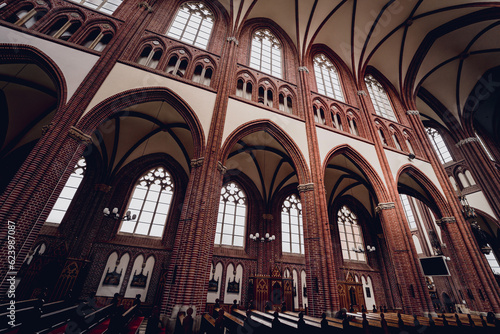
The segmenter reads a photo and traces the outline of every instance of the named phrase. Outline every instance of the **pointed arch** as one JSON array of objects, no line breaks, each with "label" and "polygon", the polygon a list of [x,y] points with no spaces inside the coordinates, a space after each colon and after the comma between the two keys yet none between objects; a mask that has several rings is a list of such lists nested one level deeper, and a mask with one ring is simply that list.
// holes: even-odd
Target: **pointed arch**
[{"label": "pointed arch", "polygon": [[201,123],[196,114],[187,103],[179,96],[168,88],[162,87],[153,87],[149,88],[141,88],[133,89],[119,93],[104,100],[97,105],[82,118],[78,123],[76,127],[80,129],[85,133],[90,135],[97,127],[100,123],[123,109],[137,104],[154,101],[164,101],[170,104],[184,119],[188,125],[192,135],[194,149],[193,154],[193,158],[200,157],[205,145],[205,138]]},{"label": "pointed arch", "polygon": [[240,126],[229,135],[222,147],[219,160],[224,164],[228,158],[231,148],[242,138],[252,133],[260,131],[264,131],[268,133],[279,142],[288,154],[293,163],[297,173],[297,177],[300,184],[308,183],[311,179],[310,173],[305,158],[295,142],[291,138],[283,129],[268,119],[261,119],[248,122]]},{"label": "pointed arch", "polygon": [[421,194],[412,193],[412,196],[416,195],[416,197],[427,205],[435,211],[435,213],[441,216],[438,218],[454,216],[453,215],[445,198],[432,181],[421,171],[414,166],[409,164],[401,166],[396,175],[396,179],[398,183],[402,175],[406,174],[410,177],[426,192],[427,198]]},{"label": "pointed arch", "polygon": [[373,167],[368,161],[363,158],[363,155],[358,152],[347,144],[343,144],[336,147],[329,152],[326,156],[323,163],[323,173],[325,173],[328,167],[328,163],[330,159],[337,155],[343,154],[344,155],[355,164],[369,181],[373,188],[376,196],[379,203],[388,202],[389,200],[389,196],[386,188],[384,183],[378,174]]}]

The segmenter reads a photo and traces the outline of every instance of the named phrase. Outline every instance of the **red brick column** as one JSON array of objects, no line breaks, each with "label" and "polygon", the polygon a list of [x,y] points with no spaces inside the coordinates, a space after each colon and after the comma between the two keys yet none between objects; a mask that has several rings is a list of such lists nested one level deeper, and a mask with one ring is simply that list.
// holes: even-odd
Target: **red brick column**
[{"label": "red brick column", "polygon": [[[16,179],[9,185],[10,191],[5,193],[0,200],[3,204],[0,210],[0,220],[4,222],[11,221],[15,222],[16,260],[13,270],[4,261],[0,268],[1,285],[0,290],[0,296],[5,295],[7,285],[5,280],[8,272],[17,272],[29,251],[66,181],[84,150],[90,138],[72,126],[69,130],[53,127],[39,141],[28,157],[27,161],[16,175]],[[3,259],[7,259],[7,249],[6,244],[2,242],[0,253]],[[6,226],[0,230],[0,237],[2,241],[6,240],[7,230]]]},{"label": "red brick column", "polygon": [[[374,140],[375,149],[379,159],[383,172],[384,178],[387,184],[388,196],[390,202],[379,205],[379,212],[382,225],[386,238],[392,264],[394,267],[395,281],[398,287],[398,291],[401,296],[404,310],[407,313],[422,314],[433,310],[432,304],[425,281],[424,276],[420,268],[418,257],[416,250],[411,239],[411,235],[404,211],[400,201],[397,183],[392,174],[384,148],[376,132],[375,124],[373,115],[375,111],[370,99],[364,90],[359,90],[358,95],[360,100],[360,104],[367,114],[368,121],[366,126]],[[413,291],[415,297],[411,296]],[[393,301],[397,301],[396,297]]]},{"label": "red brick column", "polygon": [[192,169],[177,234],[162,304],[162,311],[170,318],[169,324],[175,323],[175,313],[178,307],[195,306],[198,316],[204,311],[205,307],[210,269],[214,246],[214,241],[220,192],[222,184],[222,175],[226,169],[220,162],[221,144],[230,91],[234,84],[234,76],[236,64],[237,39],[229,39],[225,45],[222,57],[220,71],[221,84],[217,95],[207,141],[206,157],[193,161]]},{"label": "red brick column", "polygon": [[[452,277],[456,289],[460,290],[469,307],[479,311],[492,311],[496,313],[500,313],[500,297],[498,287],[484,256],[479,249],[473,235],[469,224],[464,218],[461,211],[461,206],[444,169],[438,159],[430,143],[423,125],[417,112],[411,112],[409,117],[416,134],[423,147],[425,152],[428,152],[428,157],[442,187],[448,204],[446,215],[449,215],[440,221],[447,222],[443,229],[443,233],[448,241],[447,245],[449,249],[450,264],[455,267],[461,277]],[[478,288],[482,290],[486,300],[481,300]],[[471,292],[473,299],[466,293],[468,288]],[[456,296],[457,300],[461,296]]]},{"label": "red brick column", "polygon": [[301,201],[303,209],[304,238],[306,262],[306,274],[308,301],[308,307],[312,315],[318,317],[324,312],[333,312],[339,309],[340,305],[338,296],[337,281],[329,223],[326,195],[324,189],[324,173],[320,156],[316,128],[314,120],[312,102],[310,98],[311,77],[307,68],[303,66],[299,68],[298,105],[305,117],[305,122],[308,144],[312,183],[298,186],[298,190],[301,194]]}]

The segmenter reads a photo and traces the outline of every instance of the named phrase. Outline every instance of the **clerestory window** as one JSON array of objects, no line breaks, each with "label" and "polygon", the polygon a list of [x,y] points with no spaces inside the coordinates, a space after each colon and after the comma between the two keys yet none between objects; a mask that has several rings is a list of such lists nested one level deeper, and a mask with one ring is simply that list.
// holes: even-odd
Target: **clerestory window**
[{"label": "clerestory window", "polygon": [[273,76],[280,78],[282,77],[281,66],[281,45],[278,39],[267,29],[262,29],[256,31],[253,35],[251,48],[250,63],[250,67]]},{"label": "clerestory window", "polygon": [[317,87],[320,94],[326,95],[333,98],[345,102],[344,97],[341,86],[340,80],[337,69],[333,65],[324,54],[320,54],[315,57],[313,61]]},{"label": "clerestory window", "polygon": [[188,2],[181,5],[173,22],[167,34],[167,36],[177,39],[200,48],[206,49],[214,23],[214,15],[204,4],[197,2]]}]

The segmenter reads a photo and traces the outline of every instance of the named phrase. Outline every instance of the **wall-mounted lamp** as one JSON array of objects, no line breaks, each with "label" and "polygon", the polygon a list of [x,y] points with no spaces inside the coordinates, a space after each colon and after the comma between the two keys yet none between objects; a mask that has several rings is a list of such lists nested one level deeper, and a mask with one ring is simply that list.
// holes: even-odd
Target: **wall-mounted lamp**
[{"label": "wall-mounted lamp", "polygon": [[260,237],[259,233],[254,234],[250,234],[250,239],[254,241],[266,242],[270,242],[275,240],[276,239],[275,235],[270,236],[269,232],[268,234],[267,232],[264,237]]},{"label": "wall-mounted lamp", "polygon": [[[120,216],[118,213],[118,208],[116,207],[111,211],[110,212],[109,208],[104,208],[103,213],[105,217],[110,217],[116,220],[120,219],[120,218]],[[131,214],[131,212],[130,210],[126,212],[126,213],[121,219],[122,220],[126,221],[135,220],[137,216],[135,215],[137,214]]]},{"label": "wall-mounted lamp", "polygon": [[408,156],[409,161],[411,161],[416,158],[415,154],[411,153],[409,153]]},{"label": "wall-mounted lamp", "polygon": [[[365,251],[361,245],[358,245],[358,247],[352,247],[352,251],[356,252],[357,253],[364,253]],[[367,248],[367,252],[373,252],[377,249],[373,246],[367,245],[366,248]]]}]

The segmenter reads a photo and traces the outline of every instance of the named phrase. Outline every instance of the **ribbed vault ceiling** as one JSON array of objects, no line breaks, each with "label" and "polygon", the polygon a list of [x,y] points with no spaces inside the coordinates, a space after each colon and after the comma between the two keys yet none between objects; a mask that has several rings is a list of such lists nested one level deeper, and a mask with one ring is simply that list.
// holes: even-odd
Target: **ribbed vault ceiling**
[{"label": "ribbed vault ceiling", "polygon": [[[446,0],[448,1],[424,0],[228,0],[219,0],[231,16],[233,34],[236,35],[247,20],[257,18],[269,18],[283,29],[295,44],[299,57],[303,60],[312,44],[323,44],[329,47],[347,64],[357,81],[362,79],[367,66],[373,66],[386,77],[408,102],[407,106],[413,105],[413,97],[419,94],[418,89],[422,87],[459,121],[468,97],[481,76],[489,69],[500,65],[500,41],[497,37],[500,33],[500,1]],[[424,119],[430,118],[445,124],[442,118],[443,110],[434,110],[417,96],[416,104]]]}]

